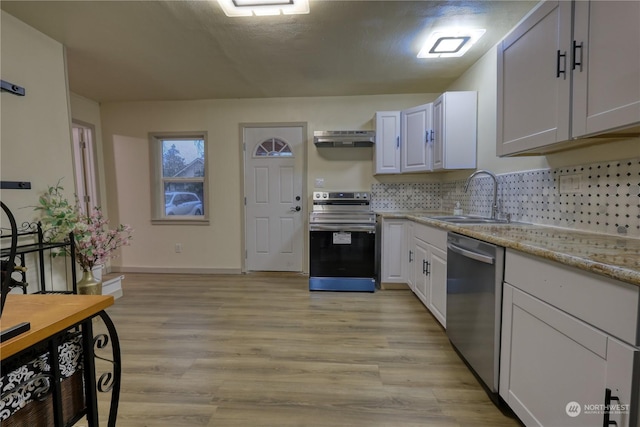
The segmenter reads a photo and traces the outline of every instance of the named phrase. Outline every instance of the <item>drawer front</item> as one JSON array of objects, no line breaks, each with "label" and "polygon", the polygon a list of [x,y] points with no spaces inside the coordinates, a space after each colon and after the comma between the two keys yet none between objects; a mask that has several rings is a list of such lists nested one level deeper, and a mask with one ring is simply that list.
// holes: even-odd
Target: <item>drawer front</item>
[{"label": "drawer front", "polygon": [[415,223],[414,232],[414,236],[425,242],[430,244],[443,251],[446,252],[447,248],[447,231],[434,227],[428,226],[423,224]]},{"label": "drawer front", "polygon": [[640,287],[536,257],[507,249],[505,259],[505,282],[530,294],[632,345],[640,345],[639,313],[640,309]]}]

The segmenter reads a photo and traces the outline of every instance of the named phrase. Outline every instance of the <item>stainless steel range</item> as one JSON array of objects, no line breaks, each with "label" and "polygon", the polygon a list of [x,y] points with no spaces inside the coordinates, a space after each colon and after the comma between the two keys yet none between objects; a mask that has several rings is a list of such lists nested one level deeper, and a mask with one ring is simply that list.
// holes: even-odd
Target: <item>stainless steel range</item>
[{"label": "stainless steel range", "polygon": [[349,192],[337,191],[335,192],[313,192],[313,207],[310,216],[310,271],[309,290],[354,291],[375,292],[375,215],[371,210],[369,192]]}]

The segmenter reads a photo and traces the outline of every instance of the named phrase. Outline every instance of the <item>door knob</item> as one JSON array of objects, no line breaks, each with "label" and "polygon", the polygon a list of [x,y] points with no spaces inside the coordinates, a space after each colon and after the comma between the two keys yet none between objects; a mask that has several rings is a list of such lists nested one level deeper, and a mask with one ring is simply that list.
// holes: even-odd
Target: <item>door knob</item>
[{"label": "door knob", "polygon": [[292,212],[297,212],[301,210],[301,207],[299,206],[294,206],[296,207],[291,207],[290,210]]}]

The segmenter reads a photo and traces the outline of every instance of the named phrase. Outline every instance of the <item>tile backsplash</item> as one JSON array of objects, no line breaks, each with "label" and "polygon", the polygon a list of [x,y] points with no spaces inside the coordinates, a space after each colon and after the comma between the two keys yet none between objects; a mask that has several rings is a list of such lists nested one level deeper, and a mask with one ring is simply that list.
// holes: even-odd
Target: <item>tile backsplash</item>
[{"label": "tile backsplash", "polygon": [[[513,221],[541,224],[640,238],[640,158],[630,159],[559,168],[517,172],[498,175],[498,190],[499,210],[502,215],[509,213]],[[491,178],[485,175],[478,175],[472,182],[467,193],[463,192],[465,180],[438,183],[390,184],[373,184],[371,197],[373,209],[382,210],[387,209],[410,210],[416,209],[452,211],[456,202],[460,202],[465,214],[490,216],[493,193],[493,183]],[[562,190],[560,185],[561,177],[563,182]]]},{"label": "tile backsplash", "polygon": [[405,183],[383,184],[373,184],[371,194],[371,204],[374,210],[436,210],[440,208],[442,200],[441,191],[441,183]]}]

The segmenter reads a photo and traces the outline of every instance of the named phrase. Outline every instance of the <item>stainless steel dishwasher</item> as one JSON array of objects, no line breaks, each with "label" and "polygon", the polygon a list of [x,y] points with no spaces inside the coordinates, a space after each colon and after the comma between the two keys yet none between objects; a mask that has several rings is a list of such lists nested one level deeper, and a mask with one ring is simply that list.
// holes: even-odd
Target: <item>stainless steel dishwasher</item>
[{"label": "stainless steel dishwasher", "polygon": [[451,232],[448,235],[447,249],[447,334],[453,346],[492,393],[498,393],[501,318],[502,284],[504,273],[504,248],[482,241]]}]

